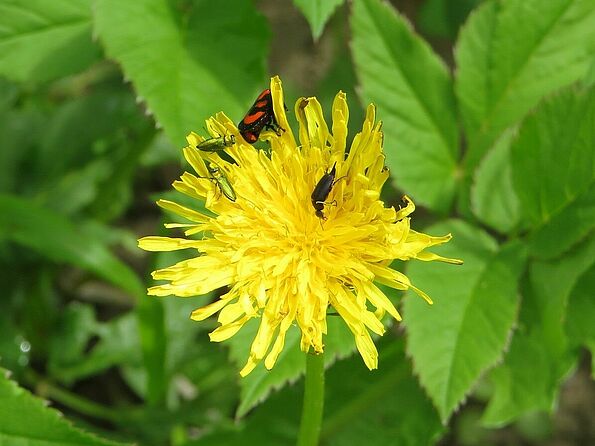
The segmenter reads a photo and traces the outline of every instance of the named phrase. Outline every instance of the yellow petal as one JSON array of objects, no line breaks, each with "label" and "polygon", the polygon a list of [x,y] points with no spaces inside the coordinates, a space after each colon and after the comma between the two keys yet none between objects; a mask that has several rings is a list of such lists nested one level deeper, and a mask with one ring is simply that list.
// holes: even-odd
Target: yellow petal
[{"label": "yellow petal", "polygon": [[196,222],[207,222],[210,218],[196,211],[168,200],[161,199],[156,203],[161,207],[183,217]]},{"label": "yellow petal", "polygon": [[295,143],[293,134],[285,112],[285,106],[282,83],[278,76],[274,76],[271,80],[270,86],[274,113],[278,124],[283,130],[279,138],[281,144],[288,146],[295,146]]},{"label": "yellow petal", "polygon": [[336,159],[344,155],[346,147],[347,134],[349,115],[349,110],[347,104],[345,92],[340,91],[334,98],[332,109],[332,132],[334,140],[332,151],[333,159]]},{"label": "yellow petal", "polygon": [[195,310],[191,314],[191,319],[197,321],[201,321],[209,317],[217,312],[227,305],[233,297],[229,297],[227,298],[222,298],[215,301],[210,304]]},{"label": "yellow petal", "polygon": [[210,340],[213,342],[221,342],[226,340],[230,338],[238,332],[242,327],[250,318],[246,316],[230,324],[224,325],[219,327],[209,334]]}]

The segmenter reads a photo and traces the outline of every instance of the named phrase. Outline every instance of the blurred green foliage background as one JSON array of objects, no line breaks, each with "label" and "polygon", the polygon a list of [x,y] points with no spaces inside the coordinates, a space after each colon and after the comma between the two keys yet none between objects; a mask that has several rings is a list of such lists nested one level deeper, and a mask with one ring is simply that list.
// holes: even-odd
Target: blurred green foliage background
[{"label": "blurred green foliage background", "polygon": [[419,204],[412,227],[436,234],[452,232],[455,239],[440,253],[466,260],[459,270],[413,264],[406,273],[435,299],[434,307],[394,293],[394,302],[404,299],[404,326],[396,326],[379,341],[380,369],[370,373],[353,353],[352,336],[344,336],[338,321],[329,321],[327,397],[321,443],[327,445],[582,445],[595,443],[595,397],[590,360],[595,343],[595,112],[595,3],[591,0],[295,0],[231,1],[181,0],[0,0],[0,256],[3,291],[0,301],[0,366],[11,374],[0,373],[0,444],[161,445],[294,444],[301,406],[304,363],[295,329],[273,372],[259,368],[245,380],[238,377],[256,327],[248,326],[227,345],[210,344],[207,335],[217,322],[193,323],[187,316],[211,297],[157,299],[145,296],[150,271],[180,259],[185,253],[147,254],[136,248],[137,237],[159,233],[172,216],[162,216],[153,201],[174,196],[169,184],[182,173],[181,148],[189,131],[203,132],[204,119],[222,110],[237,123],[274,73],[282,76],[289,108],[298,96],[318,96],[327,113],[338,89],[348,93],[351,138],[361,124],[365,105],[373,101],[384,124],[386,154],[393,179],[383,198],[394,206],[405,192]]}]

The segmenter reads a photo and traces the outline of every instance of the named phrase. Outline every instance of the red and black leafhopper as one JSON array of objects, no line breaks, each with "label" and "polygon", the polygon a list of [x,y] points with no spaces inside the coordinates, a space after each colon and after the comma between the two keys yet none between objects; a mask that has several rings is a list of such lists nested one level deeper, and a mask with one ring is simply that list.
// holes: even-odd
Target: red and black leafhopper
[{"label": "red and black leafhopper", "polygon": [[258,97],[248,112],[238,125],[239,132],[248,143],[253,144],[258,140],[260,134],[263,129],[271,129],[277,131],[279,127],[276,121],[274,114],[271,92],[270,89],[265,89]]}]

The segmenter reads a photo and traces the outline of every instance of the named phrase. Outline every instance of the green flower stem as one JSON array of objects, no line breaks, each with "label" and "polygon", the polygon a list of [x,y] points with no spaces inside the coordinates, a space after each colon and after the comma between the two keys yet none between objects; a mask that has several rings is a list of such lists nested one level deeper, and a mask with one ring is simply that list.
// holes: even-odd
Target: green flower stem
[{"label": "green flower stem", "polygon": [[305,389],[299,435],[297,445],[300,446],[318,446],[322,422],[324,399],[324,355],[308,353],[306,361]]}]

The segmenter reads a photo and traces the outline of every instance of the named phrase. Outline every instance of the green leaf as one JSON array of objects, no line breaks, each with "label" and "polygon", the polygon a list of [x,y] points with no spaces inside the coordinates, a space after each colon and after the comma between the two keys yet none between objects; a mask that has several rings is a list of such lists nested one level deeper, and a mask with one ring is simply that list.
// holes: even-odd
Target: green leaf
[{"label": "green leaf", "polygon": [[[38,150],[27,153],[31,166],[26,189],[29,194],[34,194],[36,201],[46,207],[64,214],[75,215],[84,209],[87,216],[92,215],[104,221],[112,219],[120,214],[128,204],[132,195],[132,181],[141,154],[155,130],[149,120],[142,114],[127,86],[95,86],[91,92],[63,103],[53,109],[43,133],[44,137],[37,140]],[[36,129],[28,129],[31,134]]]},{"label": "green leaf", "polygon": [[[48,367],[50,372],[56,379],[69,384],[75,381],[95,374],[108,368],[116,365],[137,364],[141,363],[137,321],[135,316],[132,312],[104,323],[96,321],[94,312],[91,306],[74,303],[68,307],[58,322],[51,344],[50,357]],[[98,340],[89,351],[85,350],[95,335]]]},{"label": "green leaf", "polygon": [[455,52],[457,68],[455,87],[469,143],[469,149],[466,155],[467,172],[471,172],[504,129],[517,122],[546,95],[581,78],[585,74],[595,48],[595,4],[592,0],[510,0],[495,2],[487,2],[473,13],[461,32]]},{"label": "green leaf", "polygon": [[331,65],[323,78],[317,86],[316,93],[321,103],[327,122],[332,121],[332,105],[337,92],[342,91],[346,93],[349,106],[348,133],[353,135],[360,131],[362,127],[362,123],[365,117],[364,110],[357,99],[356,90],[357,84],[357,80],[353,65],[352,56],[348,48],[342,48],[335,54]]},{"label": "green leaf", "polygon": [[490,378],[494,386],[494,392],[482,420],[485,425],[496,427],[507,423],[522,414],[538,410],[553,411],[560,383],[568,373],[576,360],[575,352],[570,350],[564,330],[564,317],[569,295],[581,275],[595,263],[595,237],[591,237],[588,241],[562,258],[547,262],[535,262],[530,269],[530,282],[523,287],[523,296],[518,326],[513,338],[508,352],[503,363],[490,372]]},{"label": "green leaf", "polygon": [[[19,377],[23,371],[29,365],[31,350],[31,341],[26,338],[26,334],[15,316],[18,314],[13,305],[15,291],[11,290],[6,287],[4,292],[5,296],[0,302],[0,326],[3,328],[0,331],[0,360],[2,365],[9,369]],[[16,287],[14,283],[10,288]]]},{"label": "green leaf", "polygon": [[550,219],[529,236],[528,240],[531,253],[540,258],[552,258],[561,254],[571,247],[578,243],[591,233],[595,224],[595,183],[588,190],[577,195],[573,203],[570,203],[565,209],[557,211]]},{"label": "green leaf", "polygon": [[582,81],[584,86],[587,87],[592,87],[595,83],[595,57],[594,57],[591,62],[590,66],[587,71],[585,76]]},{"label": "green leaf", "polygon": [[325,24],[340,5],[344,3],[344,0],[293,0],[294,4],[299,8],[309,22],[312,34],[314,40],[318,40],[324,29]]},{"label": "green leaf", "polygon": [[42,0],[30,0],[25,3],[19,0],[3,0],[0,4],[0,74],[17,81],[43,82],[81,71],[97,60],[100,55],[99,49],[92,41],[91,35],[90,0],[54,0],[49,2]]},{"label": "green leaf", "polygon": [[123,2],[116,0],[97,0],[94,9],[95,29],[109,56],[117,60],[122,66],[125,75],[132,81],[139,96],[147,102],[148,106],[175,146],[183,145],[185,136],[192,130],[200,130],[203,120],[222,109],[235,121],[241,119],[259,91],[267,86],[264,73],[269,27],[250,2],[239,0],[224,2],[171,2],[167,0],[140,0],[132,2]]},{"label": "green leaf", "polygon": [[102,155],[106,156],[106,162],[121,158],[122,147],[131,140],[141,139],[141,135],[147,131],[148,121],[142,114],[129,89],[120,85],[116,87],[96,87],[92,92],[65,102],[53,110],[43,136],[39,141],[39,152],[33,161],[36,176],[42,177],[41,189],[45,189],[52,180],[60,179],[68,172],[86,165]]},{"label": "green leaf", "polygon": [[327,381],[325,415],[321,437],[322,441],[326,440],[334,445],[376,445],[381,446],[392,444],[407,446],[433,445],[444,430],[439,417],[431,402],[420,387],[416,379],[412,376],[411,365],[404,355],[403,340],[388,337],[382,341],[379,347],[381,362],[378,370],[370,372],[362,364],[358,364],[359,358],[355,356],[346,361],[339,362],[328,372]]},{"label": "green leaf", "polygon": [[[369,371],[357,355],[339,362],[326,371],[325,384],[325,410],[321,435],[321,444],[338,445],[356,445],[365,444],[370,446],[395,444],[405,446],[433,445],[444,429],[436,412],[411,373],[411,367],[403,352],[403,341],[387,335],[380,346],[382,362],[378,370]],[[260,407],[226,432],[217,432],[189,445],[216,446],[230,446],[240,444],[267,444],[284,445],[295,444],[303,395],[303,380],[295,385],[286,387],[272,396]]]},{"label": "green leaf", "polygon": [[[139,329],[144,339],[145,359],[144,364],[137,360],[133,350],[137,345],[124,342],[128,349],[129,361],[122,361],[124,376],[128,383],[139,396],[147,398],[156,403],[167,395],[169,404],[178,396],[172,386],[171,378],[182,373],[184,367],[197,366],[190,370],[192,376],[188,378],[200,388],[203,397],[206,386],[202,379],[215,371],[208,370],[212,363],[206,364],[213,358],[209,350],[217,348],[203,335],[197,338],[198,334],[214,327],[206,322],[198,323],[191,320],[189,316],[194,309],[204,305],[210,300],[210,296],[200,296],[193,298],[173,298],[162,299],[149,296],[141,298],[141,304],[137,308],[137,318],[133,320],[135,330]],[[194,254],[188,250],[158,253],[152,269],[162,268],[190,258]],[[105,351],[109,352],[111,343],[117,342],[117,337],[108,336],[105,340],[111,342],[106,345]],[[132,334],[131,338],[138,344],[138,337]],[[119,352],[118,345],[111,348]],[[106,325],[105,334],[109,334],[109,329]],[[121,332],[120,337],[127,336]],[[207,370],[202,369],[207,365]]]},{"label": "green leaf", "polygon": [[573,346],[584,345],[589,345],[595,343],[595,311],[595,262],[589,270],[582,275],[577,281],[569,296],[568,305],[565,321],[565,329],[570,341]]},{"label": "green leaf", "polygon": [[512,145],[511,150],[513,184],[518,195],[524,215],[533,228],[530,238],[531,253],[543,258],[550,258],[561,254],[586,236],[595,225],[595,88],[585,92],[571,88],[545,101],[537,111],[523,122],[518,137]]},{"label": "green leaf", "polygon": [[[0,109],[0,139],[3,143],[2,150],[0,150],[0,191],[5,192],[14,192],[23,186],[22,181],[22,171],[23,167],[27,162],[38,133],[42,131],[41,124],[44,118],[38,110],[29,109],[21,110],[4,110]],[[28,179],[35,180],[35,178],[28,177]]]},{"label": "green leaf", "polygon": [[212,349],[217,349],[216,345],[210,342],[205,334],[208,329],[212,328],[210,325],[203,322],[197,322],[190,319],[191,312],[203,305],[210,300],[210,296],[201,296],[194,298],[171,298],[163,300],[165,323],[165,329],[167,344],[167,357],[166,368],[169,374],[175,374],[183,364],[192,360],[194,355],[200,351],[200,347],[197,342],[197,336],[199,335],[205,340],[205,344]]},{"label": "green leaf", "polygon": [[[3,316],[0,320],[2,335],[5,339],[4,348],[0,347],[0,360],[4,366],[20,376],[30,364],[30,360],[47,357],[49,342],[49,334],[57,318],[59,307],[56,280],[56,270],[55,266],[44,264],[35,254],[22,249],[3,237],[0,246],[0,280],[4,285],[4,297],[0,301],[0,312]],[[5,235],[0,228],[0,237]]]},{"label": "green leaf", "polygon": [[363,102],[373,102],[377,105],[379,118],[384,122],[383,129],[386,136],[384,143],[388,164],[397,185],[417,201],[435,210],[446,211],[449,207],[454,195],[457,173],[458,143],[458,128],[456,120],[456,108],[450,75],[445,65],[432,51],[428,44],[414,34],[409,23],[388,5],[377,0],[355,0],[351,20],[353,38],[352,47],[357,75],[362,85],[361,94]]},{"label": "green leaf", "polygon": [[144,366],[147,378],[146,383],[146,395],[147,401],[150,406],[158,406],[164,403],[167,394],[168,380],[166,373],[167,340],[165,330],[165,320],[163,302],[151,296],[143,296],[138,302],[136,312],[143,354]]},{"label": "green leaf", "polygon": [[19,90],[16,84],[7,80],[6,78],[0,77],[0,113],[13,107],[17,99],[19,94]]},{"label": "green leaf", "polygon": [[471,201],[473,212],[482,222],[501,233],[508,233],[518,225],[520,220],[520,204],[512,183],[512,170],[510,158],[510,148],[511,142],[515,135],[515,131],[511,129],[503,134],[489,151],[476,171],[474,177],[474,182],[471,192]]},{"label": "green leaf", "polygon": [[91,272],[119,287],[136,298],[145,295],[144,287],[135,273],[126,265],[118,259],[100,242],[92,238],[87,237],[69,220],[59,214],[37,206],[26,200],[10,195],[0,194],[0,231],[4,237],[36,251],[40,254],[56,262],[65,262]]},{"label": "green leaf", "polygon": [[73,302],[62,311],[57,321],[56,326],[51,334],[48,367],[49,373],[54,377],[64,382],[70,382],[72,378],[65,369],[70,365],[81,361],[85,353],[85,349],[90,339],[93,334],[97,323],[95,319],[94,308],[90,305]]},{"label": "green leaf", "polygon": [[[297,327],[291,326],[286,336],[284,349],[280,354],[274,367],[268,372],[262,363],[240,382],[241,388],[241,401],[236,414],[239,417],[243,416],[253,407],[268,397],[272,390],[278,389],[293,381],[297,380],[305,371],[305,355],[300,349],[300,334]],[[328,332],[324,340],[325,348],[325,363],[326,367],[335,362],[338,357],[344,357],[352,353],[355,348],[355,342],[353,336],[340,317],[329,316],[327,320]],[[231,346],[231,358],[237,363],[239,367],[243,367],[248,358],[250,346],[256,334],[259,321],[254,319],[246,324],[239,333],[235,335],[229,342]]]},{"label": "green leaf", "polygon": [[[195,322],[190,319],[190,313],[207,302],[208,297],[201,296],[194,298],[180,298],[152,299],[163,305],[164,315],[162,338],[165,342],[165,357],[163,366],[165,370],[168,385],[166,406],[159,406],[150,409],[151,413],[166,412],[158,425],[152,427],[151,432],[147,430],[145,420],[139,417],[135,428],[150,437],[152,431],[161,430],[158,434],[165,437],[173,426],[191,419],[205,423],[209,416],[207,412],[215,408],[222,413],[232,413],[237,407],[237,403],[239,391],[237,369],[229,364],[228,351],[225,346],[211,343],[205,332],[214,328],[214,321]],[[147,398],[147,371],[141,363],[128,361],[121,369],[124,378],[129,386],[142,398]],[[158,258],[169,257],[178,252],[159,253]],[[209,425],[214,425],[213,420],[209,420]],[[189,413],[189,405],[194,413]]]},{"label": "green leaf", "polygon": [[154,137],[143,154],[140,160],[141,165],[146,168],[159,166],[167,163],[178,162],[178,164],[183,156],[181,151],[176,147],[174,147],[163,131],[159,131]]},{"label": "green leaf", "polygon": [[444,38],[455,39],[459,28],[467,16],[475,6],[481,2],[481,0],[426,0],[420,8],[417,18],[416,23],[424,34]]},{"label": "green leaf", "polygon": [[0,443],[8,445],[49,446],[53,445],[60,446],[71,445],[84,446],[91,445],[115,446],[125,444],[100,438],[75,427],[57,411],[47,407],[43,400],[34,397],[27,391],[19,387],[7,377],[8,371],[0,369],[0,417]]},{"label": "green leaf", "polygon": [[[52,210],[64,215],[74,215],[82,209],[92,204],[100,192],[100,186],[105,183],[111,180],[114,173],[111,163],[106,159],[99,159],[91,160],[87,165],[82,168],[65,173],[49,184],[39,184],[40,193],[37,196],[35,201]],[[38,176],[45,183],[49,178]]]},{"label": "green leaf", "polygon": [[408,275],[414,284],[429,294],[434,300],[434,305],[430,308],[425,301],[414,295],[408,296],[405,303],[404,317],[408,335],[408,353],[413,358],[414,368],[444,422],[462,401],[485,370],[497,363],[501,358],[517,313],[518,303],[517,282],[526,262],[524,248],[520,243],[512,242],[499,248],[496,242],[484,232],[460,221],[451,221],[429,228],[426,232],[433,234],[453,233],[453,239],[439,251],[441,255],[463,259],[465,263],[459,267],[447,264],[424,264],[412,263],[408,269]]}]

